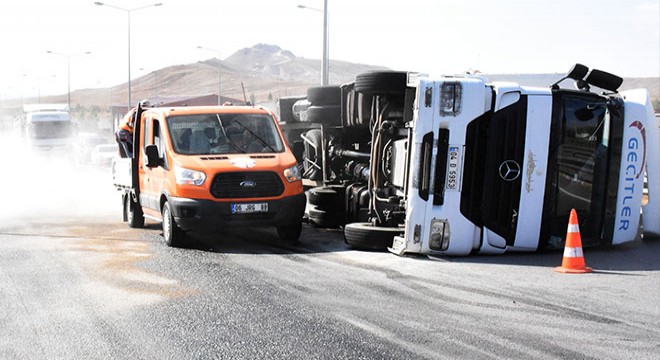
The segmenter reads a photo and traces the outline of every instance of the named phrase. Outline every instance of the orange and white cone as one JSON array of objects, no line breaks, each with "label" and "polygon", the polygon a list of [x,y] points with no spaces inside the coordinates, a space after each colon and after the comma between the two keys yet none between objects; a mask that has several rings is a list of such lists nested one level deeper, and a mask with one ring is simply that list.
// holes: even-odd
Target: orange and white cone
[{"label": "orange and white cone", "polygon": [[570,215],[562,264],[562,266],[554,268],[555,271],[563,273],[587,273],[592,271],[591,267],[586,267],[583,252],[577,216],[575,209],[572,209]]}]

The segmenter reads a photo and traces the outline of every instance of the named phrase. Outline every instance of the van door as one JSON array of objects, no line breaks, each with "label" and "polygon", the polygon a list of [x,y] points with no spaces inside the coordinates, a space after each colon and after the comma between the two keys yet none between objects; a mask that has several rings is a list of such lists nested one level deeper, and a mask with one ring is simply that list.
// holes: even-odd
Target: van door
[{"label": "van door", "polygon": [[[140,200],[142,205],[145,209],[145,213],[157,218],[160,218],[160,196],[162,192],[162,187],[165,180],[167,169],[166,171],[167,164],[165,160],[165,153],[162,128],[161,123],[153,114],[149,114],[143,117],[142,130],[141,153],[139,166],[140,182]],[[146,167],[146,147],[149,145],[157,145],[159,152],[159,156],[161,163],[156,167]]]}]

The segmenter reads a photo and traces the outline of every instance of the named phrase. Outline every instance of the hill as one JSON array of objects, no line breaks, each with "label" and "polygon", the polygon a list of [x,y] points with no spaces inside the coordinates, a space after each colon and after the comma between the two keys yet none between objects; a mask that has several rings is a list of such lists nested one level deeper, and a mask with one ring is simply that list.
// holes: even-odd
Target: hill
[{"label": "hill", "polygon": [[[286,96],[305,94],[308,87],[319,85],[321,61],[317,59],[308,59],[296,56],[291,52],[274,45],[258,44],[251,47],[242,49],[220,61],[220,85],[223,98],[255,100],[261,102]],[[213,58],[194,63],[170,66],[132,80],[132,100],[150,99],[154,103],[165,103],[195,97],[218,93],[218,59]],[[125,83],[108,88],[75,90],[71,95],[73,107],[79,104],[85,107],[96,106],[106,110],[110,106],[125,106],[127,98],[127,87]],[[371,70],[387,70],[385,67],[360,64],[331,60],[330,65],[330,84],[340,84],[353,81],[357,74]],[[513,81],[529,86],[546,87],[563,77],[564,74],[484,74],[490,81]],[[660,99],[660,78],[625,78],[621,90],[643,87],[649,89],[653,99]],[[66,94],[40,99],[44,102],[66,102]]]}]

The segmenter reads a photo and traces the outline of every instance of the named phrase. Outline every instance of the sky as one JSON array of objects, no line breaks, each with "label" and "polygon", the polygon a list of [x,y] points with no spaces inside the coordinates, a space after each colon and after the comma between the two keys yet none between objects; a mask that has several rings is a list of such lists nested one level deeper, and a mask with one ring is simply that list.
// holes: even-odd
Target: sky
[{"label": "sky", "polygon": [[[451,74],[474,70],[492,74],[563,73],[577,62],[625,77],[660,77],[660,0],[417,0],[395,1],[367,0],[328,0],[329,59],[435,74]],[[260,43],[276,45],[301,57],[320,60],[322,54],[323,0],[161,0],[162,6],[149,6],[160,0],[108,0],[105,4],[133,11],[95,5],[93,0],[4,0],[0,5],[0,98],[66,93],[69,84],[72,89],[105,87],[125,83],[128,79],[128,19],[130,14],[131,76],[135,78],[171,65],[186,64],[217,57],[224,59],[239,50]],[[214,50],[201,50],[198,46]]]}]

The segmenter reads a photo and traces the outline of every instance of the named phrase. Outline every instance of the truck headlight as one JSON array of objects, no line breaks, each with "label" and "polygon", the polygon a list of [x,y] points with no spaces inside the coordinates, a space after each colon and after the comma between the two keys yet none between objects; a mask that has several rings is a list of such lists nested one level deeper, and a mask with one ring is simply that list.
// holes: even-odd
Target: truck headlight
[{"label": "truck headlight", "polygon": [[302,179],[300,172],[300,171],[297,165],[295,165],[291,167],[284,170],[283,173],[284,177],[290,182],[298,181]]},{"label": "truck headlight", "polygon": [[177,184],[194,185],[199,186],[203,184],[206,178],[206,174],[204,172],[193,170],[188,169],[176,166],[174,166],[175,176],[176,182]]},{"label": "truck headlight", "polygon": [[432,219],[431,223],[431,227],[429,244],[429,248],[433,250],[444,251],[448,249],[450,239],[449,224],[447,220],[437,219]]},{"label": "truck headlight", "polygon": [[442,84],[440,94],[440,116],[455,116],[460,112],[461,108],[461,95],[462,91],[461,84],[457,82],[446,82]]}]

